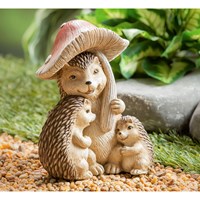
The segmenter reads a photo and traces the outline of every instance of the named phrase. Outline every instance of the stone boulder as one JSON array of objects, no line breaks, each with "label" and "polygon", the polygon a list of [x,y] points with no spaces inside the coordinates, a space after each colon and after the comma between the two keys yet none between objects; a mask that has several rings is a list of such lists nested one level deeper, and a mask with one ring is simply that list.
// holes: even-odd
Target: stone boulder
[{"label": "stone boulder", "polygon": [[196,140],[200,141],[200,103],[199,103],[193,114],[191,119],[190,122],[189,129],[190,127],[190,134],[191,134],[193,138],[198,139]]},{"label": "stone boulder", "polygon": [[161,130],[165,132],[169,130],[175,130],[179,132],[189,132],[189,125],[190,119],[197,105],[200,100],[200,71],[195,71],[195,72],[188,74],[182,78],[173,83],[174,84],[165,85],[153,79],[147,78],[124,80],[118,80],[117,83],[118,97],[124,101],[126,105],[126,109],[123,115],[133,115],[137,117],[143,124],[146,130],[151,131],[157,131]]}]

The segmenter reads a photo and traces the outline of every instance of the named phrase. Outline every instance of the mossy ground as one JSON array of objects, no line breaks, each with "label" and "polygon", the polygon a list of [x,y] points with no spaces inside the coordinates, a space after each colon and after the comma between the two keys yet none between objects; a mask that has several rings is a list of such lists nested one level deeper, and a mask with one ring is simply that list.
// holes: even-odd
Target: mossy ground
[{"label": "mossy ground", "polygon": [[[17,135],[25,140],[31,140],[37,143],[39,134],[44,123],[48,112],[58,101],[59,97],[57,86],[55,81],[46,81],[40,80],[35,76],[35,72],[39,66],[33,66],[24,60],[8,56],[6,57],[0,57],[0,132],[6,132],[12,135]],[[188,172],[200,173],[200,144],[193,141],[189,136],[181,136],[174,132],[170,132],[169,134],[157,133],[149,133],[154,146],[155,152],[155,160],[160,163],[166,166],[179,167]]]}]

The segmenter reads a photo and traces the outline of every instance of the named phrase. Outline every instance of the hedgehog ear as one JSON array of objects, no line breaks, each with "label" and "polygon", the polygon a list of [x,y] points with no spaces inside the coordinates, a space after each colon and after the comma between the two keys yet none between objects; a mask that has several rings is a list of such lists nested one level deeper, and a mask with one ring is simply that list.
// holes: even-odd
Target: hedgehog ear
[{"label": "hedgehog ear", "polygon": [[97,56],[96,55],[93,61],[93,63],[98,64],[100,64],[100,62]]},{"label": "hedgehog ear", "polygon": [[91,105],[91,103],[88,99],[84,99],[84,105]]},{"label": "hedgehog ear", "polygon": [[127,119],[127,123],[133,123],[132,119],[128,118],[130,119]]}]

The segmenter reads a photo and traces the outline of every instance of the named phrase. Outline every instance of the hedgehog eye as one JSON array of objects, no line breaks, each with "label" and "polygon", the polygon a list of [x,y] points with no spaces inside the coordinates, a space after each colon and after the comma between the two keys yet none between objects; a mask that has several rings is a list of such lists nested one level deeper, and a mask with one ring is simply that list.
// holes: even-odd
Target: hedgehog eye
[{"label": "hedgehog eye", "polygon": [[128,130],[133,129],[133,126],[128,126],[127,130],[128,128]]},{"label": "hedgehog eye", "polygon": [[100,71],[97,69],[95,69],[93,73],[94,74],[96,74]]},{"label": "hedgehog eye", "polygon": [[121,129],[116,129],[116,132],[119,132],[120,130]]},{"label": "hedgehog eye", "polygon": [[69,79],[74,80],[76,79],[76,76],[75,75],[71,75],[69,78]]},{"label": "hedgehog eye", "polygon": [[86,113],[89,113],[91,111],[88,109],[87,108]]}]

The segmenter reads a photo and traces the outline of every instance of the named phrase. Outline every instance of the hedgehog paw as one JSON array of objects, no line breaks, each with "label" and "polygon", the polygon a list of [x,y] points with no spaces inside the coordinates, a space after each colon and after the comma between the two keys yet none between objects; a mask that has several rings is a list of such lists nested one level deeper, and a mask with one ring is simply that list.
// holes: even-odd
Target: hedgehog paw
[{"label": "hedgehog paw", "polygon": [[100,175],[104,173],[104,169],[103,166],[97,163],[91,166],[90,167],[90,171],[91,171],[93,175],[98,176],[96,175]]},{"label": "hedgehog paw", "polygon": [[84,179],[89,179],[93,177],[93,175],[91,171],[87,171],[84,175]]},{"label": "hedgehog paw", "polygon": [[111,163],[109,163],[105,165],[105,172],[108,174],[117,174],[121,172],[121,169],[119,165]]}]

